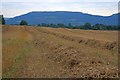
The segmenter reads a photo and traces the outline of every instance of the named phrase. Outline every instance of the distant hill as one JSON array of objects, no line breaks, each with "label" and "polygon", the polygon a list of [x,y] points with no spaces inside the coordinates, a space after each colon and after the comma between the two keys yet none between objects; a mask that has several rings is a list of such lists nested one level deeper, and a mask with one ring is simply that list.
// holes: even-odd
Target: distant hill
[{"label": "distant hill", "polygon": [[117,25],[118,23],[118,14],[114,14],[110,16],[101,16],[88,14],[80,12],[74,12],[60,11],[50,12],[52,11],[48,12],[30,12],[26,14],[14,17],[15,18],[6,19],[6,24],[19,24],[21,20],[25,20],[29,23],[27,24],[33,25],[37,25],[42,23],[51,24],[51,23],[54,24],[62,23],[63,24],[67,24],[71,23],[73,25],[82,25],[86,23],[87,22],[92,23],[90,24],[95,24],[100,23],[98,24],[113,25]]}]

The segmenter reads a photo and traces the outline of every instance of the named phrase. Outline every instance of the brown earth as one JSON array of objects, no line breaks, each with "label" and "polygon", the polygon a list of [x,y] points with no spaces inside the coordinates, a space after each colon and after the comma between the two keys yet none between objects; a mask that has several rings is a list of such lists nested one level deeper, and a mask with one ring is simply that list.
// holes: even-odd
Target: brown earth
[{"label": "brown earth", "polygon": [[37,27],[23,26],[2,26],[2,31],[3,35],[2,42],[2,51],[3,49],[2,56],[2,74],[3,78],[53,78],[57,78],[78,77],[87,77],[100,78],[104,77],[106,78],[110,78],[114,77],[114,78],[118,77],[118,52],[117,54],[118,46],[117,38],[118,36],[118,32],[116,31],[106,31],[82,30],[76,29],[56,28]]}]

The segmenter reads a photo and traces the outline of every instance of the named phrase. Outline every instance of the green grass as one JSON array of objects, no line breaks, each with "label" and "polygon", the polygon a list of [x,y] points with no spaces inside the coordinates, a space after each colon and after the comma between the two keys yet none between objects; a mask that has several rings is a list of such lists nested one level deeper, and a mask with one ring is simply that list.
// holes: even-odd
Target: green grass
[{"label": "green grass", "polygon": [[[16,60],[14,64],[10,67],[8,72],[4,75],[2,75],[6,78],[12,78],[19,67],[21,65],[22,65],[23,60],[24,62],[25,56],[26,54],[31,52],[32,50],[32,49],[29,42],[26,41],[23,43],[24,45],[23,49],[22,47],[21,49],[18,53],[18,54],[15,59]],[[18,43],[19,45],[19,40],[12,40],[16,42],[12,43],[17,45]]]}]

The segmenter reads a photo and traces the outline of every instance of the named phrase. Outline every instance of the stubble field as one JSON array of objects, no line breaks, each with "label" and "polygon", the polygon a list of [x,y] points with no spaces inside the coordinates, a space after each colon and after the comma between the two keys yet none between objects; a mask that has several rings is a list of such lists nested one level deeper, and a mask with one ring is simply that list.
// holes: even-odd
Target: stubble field
[{"label": "stubble field", "polygon": [[71,29],[61,28],[55,28],[39,27],[21,26],[6,25],[2,26],[2,77],[5,78],[55,78],[82,77],[104,78],[103,77],[107,78],[118,77],[118,72],[117,74],[118,68],[118,38],[118,32],[116,31],[102,31],[96,30],[98,31],[90,30]]}]

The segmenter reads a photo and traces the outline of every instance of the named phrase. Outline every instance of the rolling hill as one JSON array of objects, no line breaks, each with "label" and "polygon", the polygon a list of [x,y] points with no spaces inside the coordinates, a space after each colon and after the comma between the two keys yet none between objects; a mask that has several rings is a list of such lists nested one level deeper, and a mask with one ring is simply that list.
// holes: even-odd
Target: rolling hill
[{"label": "rolling hill", "polygon": [[6,24],[19,24],[21,20],[25,20],[29,23],[27,24],[33,25],[37,25],[42,23],[51,24],[51,23],[54,24],[62,23],[63,24],[67,24],[71,23],[73,25],[82,25],[86,23],[87,22],[92,23],[90,24],[95,24],[100,23],[98,24],[113,25],[117,25],[118,23],[118,14],[114,14],[110,16],[101,16],[88,14],[80,12],[76,12],[60,11],[54,11],[56,12],[49,11],[51,12],[46,11],[46,12],[35,11],[33,12],[29,12],[29,13],[14,17],[6,20]]}]

